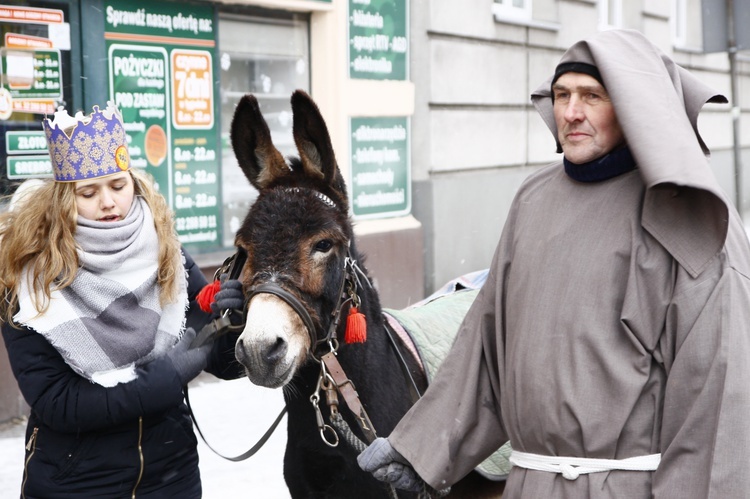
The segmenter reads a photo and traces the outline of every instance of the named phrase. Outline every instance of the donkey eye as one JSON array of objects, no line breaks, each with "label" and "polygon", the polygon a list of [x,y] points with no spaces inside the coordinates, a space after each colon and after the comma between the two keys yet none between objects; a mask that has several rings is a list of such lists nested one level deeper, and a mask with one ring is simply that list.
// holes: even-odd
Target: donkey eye
[{"label": "donkey eye", "polygon": [[323,240],[317,242],[314,247],[314,251],[324,253],[330,251],[333,246],[333,242],[331,240],[327,239],[323,239]]}]

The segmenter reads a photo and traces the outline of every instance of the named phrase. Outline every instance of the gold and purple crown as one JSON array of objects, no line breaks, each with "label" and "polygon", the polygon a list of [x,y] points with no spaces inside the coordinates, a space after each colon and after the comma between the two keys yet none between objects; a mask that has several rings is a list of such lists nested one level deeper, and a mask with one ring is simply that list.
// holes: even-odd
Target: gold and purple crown
[{"label": "gold and purple crown", "polygon": [[80,111],[72,118],[62,106],[55,112],[52,120],[45,118],[42,122],[46,137],[55,180],[61,182],[69,182],[97,178],[128,170],[130,166],[130,159],[127,146],[127,139],[120,112],[112,102],[108,102],[108,106],[104,111],[100,111],[98,106],[94,106],[90,116],[86,116]]}]

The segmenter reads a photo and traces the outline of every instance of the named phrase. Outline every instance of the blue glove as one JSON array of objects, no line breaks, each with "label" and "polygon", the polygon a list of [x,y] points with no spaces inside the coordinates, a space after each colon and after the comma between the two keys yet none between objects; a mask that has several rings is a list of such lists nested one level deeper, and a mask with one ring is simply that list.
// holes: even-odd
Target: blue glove
[{"label": "blue glove", "polygon": [[192,328],[187,328],[183,336],[173,348],[168,351],[166,355],[171,361],[182,385],[186,385],[206,368],[213,341],[206,343],[199,347],[193,348],[189,348],[195,337],[197,332]]},{"label": "blue glove", "polygon": [[213,312],[220,315],[224,310],[235,310],[244,311],[245,299],[242,283],[238,280],[228,279],[227,274],[223,274],[220,278],[221,285],[220,290],[214,297],[214,301],[210,305]]},{"label": "blue glove", "polygon": [[422,491],[424,483],[406,459],[394,449],[386,438],[378,437],[357,457],[357,462],[363,471],[371,473],[377,479],[383,482],[389,483],[398,489],[417,493]]}]

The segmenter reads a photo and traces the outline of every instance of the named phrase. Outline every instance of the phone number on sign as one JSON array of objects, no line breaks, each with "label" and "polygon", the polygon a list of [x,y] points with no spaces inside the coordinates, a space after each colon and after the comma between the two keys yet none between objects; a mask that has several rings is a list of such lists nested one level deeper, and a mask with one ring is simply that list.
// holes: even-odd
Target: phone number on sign
[{"label": "phone number on sign", "polygon": [[202,215],[198,216],[178,217],[176,220],[176,227],[178,232],[194,230],[212,229],[217,227],[216,216],[214,215]]}]

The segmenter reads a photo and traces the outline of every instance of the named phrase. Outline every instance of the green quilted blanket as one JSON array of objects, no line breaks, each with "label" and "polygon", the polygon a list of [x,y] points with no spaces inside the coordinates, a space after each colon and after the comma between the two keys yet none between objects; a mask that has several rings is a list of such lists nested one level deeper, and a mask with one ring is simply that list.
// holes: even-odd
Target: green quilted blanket
[{"label": "green quilted blanket", "polygon": [[[384,312],[390,315],[400,323],[412,339],[424,365],[428,381],[432,381],[441,363],[450,349],[463,319],[478,293],[479,289],[464,289],[439,296],[423,304],[419,304],[402,310],[384,309]],[[505,480],[511,468],[509,460],[511,449],[510,444],[506,443],[475,469],[480,473],[493,480]]]}]

